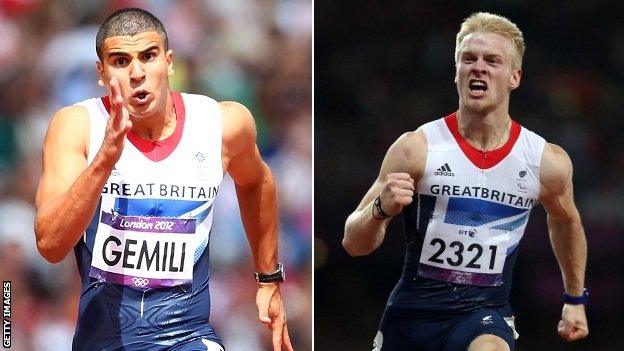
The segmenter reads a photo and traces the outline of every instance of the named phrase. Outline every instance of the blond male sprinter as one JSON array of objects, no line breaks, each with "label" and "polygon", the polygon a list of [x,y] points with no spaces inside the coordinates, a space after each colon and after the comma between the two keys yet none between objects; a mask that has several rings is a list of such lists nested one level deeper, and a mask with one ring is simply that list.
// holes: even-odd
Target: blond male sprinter
[{"label": "blond male sprinter", "polygon": [[512,120],[508,112],[510,93],[520,85],[524,39],[517,26],[504,17],[487,13],[475,13],[464,21],[457,36],[455,58],[459,107],[456,113],[421,126],[417,131],[404,133],[388,150],[377,179],[346,222],[343,246],[353,256],[369,254],[381,245],[390,218],[402,213],[408,242],[403,275],[390,296],[374,344],[374,350],[423,350],[468,351],[513,350],[516,333],[513,322],[513,313],[508,301],[517,246],[523,234],[531,207],[538,202],[546,208],[551,242],[562,272],[565,290],[565,299],[558,334],[568,341],[584,338],[589,333],[584,308],[588,297],[583,287],[586,256],[586,239],[573,198],[571,160],[562,148],[550,143]]},{"label": "blond male sprinter", "polygon": [[96,38],[97,68],[101,85],[107,88],[110,95],[84,101],[60,110],[51,121],[44,145],[43,172],[36,199],[37,213],[35,228],[39,252],[50,262],[59,262],[74,248],[82,283],[79,317],[72,349],[127,350],[224,350],[223,344],[209,323],[210,308],[208,244],[215,198],[224,172],[228,172],[234,181],[259,283],[256,299],[260,320],[272,331],[273,350],[292,350],[279,288],[284,273],[277,261],[277,212],[273,176],[257,151],[255,121],[245,106],[232,102],[217,102],[204,96],[171,92],[167,76],[173,74],[173,56],[163,24],[155,17],[142,9],[121,9],[103,21]]}]

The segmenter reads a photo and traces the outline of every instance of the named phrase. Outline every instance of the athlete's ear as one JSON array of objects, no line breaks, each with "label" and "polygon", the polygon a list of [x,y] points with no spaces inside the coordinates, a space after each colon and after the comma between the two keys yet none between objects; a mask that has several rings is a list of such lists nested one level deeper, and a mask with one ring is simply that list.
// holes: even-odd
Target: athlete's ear
[{"label": "athlete's ear", "polygon": [[172,76],[174,74],[173,65],[173,51],[171,50],[167,50],[165,59],[166,58],[168,69],[168,76]]},{"label": "athlete's ear", "polygon": [[522,71],[521,69],[513,69],[512,72],[509,82],[510,91],[518,88],[520,84],[521,79]]},{"label": "athlete's ear", "polygon": [[100,61],[96,61],[97,72],[98,76],[98,86],[104,87],[105,86],[103,78],[103,65]]}]

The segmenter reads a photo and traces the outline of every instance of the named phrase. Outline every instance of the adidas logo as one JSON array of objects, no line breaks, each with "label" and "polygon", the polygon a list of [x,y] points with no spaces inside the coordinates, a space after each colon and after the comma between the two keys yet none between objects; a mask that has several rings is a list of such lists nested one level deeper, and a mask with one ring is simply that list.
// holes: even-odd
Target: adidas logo
[{"label": "adidas logo", "polygon": [[434,175],[436,175],[449,176],[454,177],[455,175],[450,168],[450,167],[447,162],[445,164],[437,169],[434,173]]}]

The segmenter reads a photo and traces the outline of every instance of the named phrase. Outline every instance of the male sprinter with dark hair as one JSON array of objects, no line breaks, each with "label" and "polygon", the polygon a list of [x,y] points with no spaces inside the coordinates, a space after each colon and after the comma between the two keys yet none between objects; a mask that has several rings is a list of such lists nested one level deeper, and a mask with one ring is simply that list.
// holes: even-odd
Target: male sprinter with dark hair
[{"label": "male sprinter with dark hair", "polygon": [[38,251],[50,262],[60,262],[73,247],[77,259],[82,285],[78,322],[73,344],[73,349],[122,350],[224,350],[222,342],[208,323],[210,310],[209,279],[209,237],[213,216],[213,205],[224,173],[228,172],[235,182],[241,214],[253,256],[259,288],[256,297],[260,321],[272,329],[273,350],[292,350],[279,286],[283,279],[283,266],[277,262],[277,212],[274,181],[271,172],[260,156],[256,143],[256,130],[253,117],[245,107],[235,102],[218,102],[205,96],[179,93],[170,91],[168,77],[173,74],[173,53],[168,47],[167,35],[161,21],[142,9],[123,9],[114,13],[103,22],[97,34],[96,44],[99,84],[107,88],[109,95],[84,101],[59,110],[50,123],[44,146],[43,171],[36,199],[37,211],[35,226]]},{"label": "male sprinter with dark hair", "polygon": [[562,272],[565,290],[565,299],[558,333],[568,341],[584,338],[588,333],[585,309],[587,294],[583,287],[587,246],[579,214],[573,201],[572,164],[565,151],[512,120],[508,113],[510,93],[519,87],[524,43],[522,34],[515,24],[503,17],[487,13],[476,13],[465,20],[457,36],[455,53],[456,69],[455,81],[459,96],[459,110],[448,116],[423,125],[417,131],[405,133],[390,147],[383,161],[379,176],[357,208],[346,221],[343,245],[352,256],[369,254],[382,243],[390,218],[402,212],[408,241],[403,274],[390,296],[374,344],[374,350],[506,351],[514,349],[515,330],[512,310],[508,302],[517,250],[532,206],[539,202],[546,208],[551,242]]}]

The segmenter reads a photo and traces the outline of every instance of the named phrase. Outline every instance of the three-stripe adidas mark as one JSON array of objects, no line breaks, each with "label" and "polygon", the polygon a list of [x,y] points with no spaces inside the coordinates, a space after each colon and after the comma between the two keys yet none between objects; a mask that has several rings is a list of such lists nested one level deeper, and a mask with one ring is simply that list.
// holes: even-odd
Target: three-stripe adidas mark
[{"label": "three-stripe adidas mark", "polygon": [[434,173],[434,175],[450,176],[453,177],[455,176],[447,162],[445,164],[438,168]]}]

